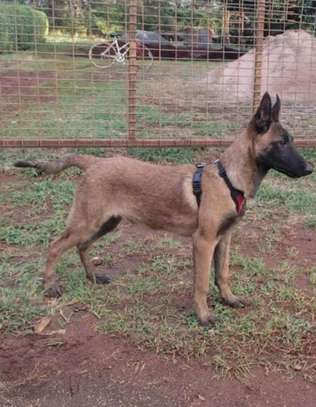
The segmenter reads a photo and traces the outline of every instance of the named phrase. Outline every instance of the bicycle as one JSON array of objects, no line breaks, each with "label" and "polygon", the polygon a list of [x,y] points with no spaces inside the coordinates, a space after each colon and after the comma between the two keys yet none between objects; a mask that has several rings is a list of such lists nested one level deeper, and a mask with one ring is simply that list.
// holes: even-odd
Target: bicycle
[{"label": "bicycle", "polygon": [[[110,42],[99,43],[92,46],[89,50],[89,59],[94,66],[104,69],[109,67],[116,63],[124,65],[128,61],[130,46],[129,42],[121,41],[115,36],[114,40]],[[153,55],[149,48],[145,46],[142,42],[136,41],[136,59],[142,59],[147,67],[151,66],[153,62]]]}]

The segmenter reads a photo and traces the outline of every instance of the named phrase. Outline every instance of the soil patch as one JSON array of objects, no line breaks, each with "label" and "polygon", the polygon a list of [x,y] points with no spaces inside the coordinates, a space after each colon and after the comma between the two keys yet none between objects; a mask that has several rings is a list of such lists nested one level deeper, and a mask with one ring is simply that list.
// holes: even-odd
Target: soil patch
[{"label": "soil patch", "polygon": [[64,336],[55,337],[30,335],[25,337],[2,338],[0,350],[0,406],[20,407],[31,406],[46,407],[65,406],[88,407],[104,406],[108,407],[125,406],[159,406],[194,407],[198,406],[227,407],[274,406],[313,407],[316,395],[316,385],[305,383],[299,376],[292,380],[275,372],[265,371],[259,368],[254,370],[245,383],[231,378],[221,379],[216,377],[214,369],[206,360],[197,360],[187,363],[179,358],[169,359],[163,358],[151,352],[140,350],[123,339],[96,333],[94,325],[96,320],[90,315],[78,312],[66,329]]},{"label": "soil patch", "polygon": [[[268,91],[272,95],[279,94],[283,101],[292,102],[306,102],[315,101],[316,97],[316,56],[315,52],[316,46],[316,38],[303,30],[289,30],[280,35],[267,37],[264,42],[262,66],[262,73],[261,88],[263,92]],[[238,59],[228,64],[211,71],[204,80],[211,94],[220,94],[231,103],[234,101],[250,101],[253,94],[254,76],[255,50],[253,49]]]},{"label": "soil patch", "polygon": [[14,70],[10,71],[4,72],[0,75],[0,96],[4,102],[1,105],[3,111],[19,111],[22,101],[24,105],[31,105],[47,102],[55,102],[57,99],[57,95],[52,86],[42,88],[39,86],[51,81],[56,80],[56,73],[52,72],[33,72],[27,71]]},{"label": "soil patch", "polygon": [[316,235],[316,231],[308,229],[298,225],[296,225],[291,231],[292,233],[287,235],[282,243],[283,246],[288,247],[294,247],[297,251],[297,255],[293,261],[297,266],[308,267],[316,267],[316,252],[315,247]]}]

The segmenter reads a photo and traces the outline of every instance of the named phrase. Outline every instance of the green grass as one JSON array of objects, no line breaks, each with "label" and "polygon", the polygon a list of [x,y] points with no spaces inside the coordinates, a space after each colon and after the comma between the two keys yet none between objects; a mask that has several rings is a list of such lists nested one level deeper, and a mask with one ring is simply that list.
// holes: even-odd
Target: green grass
[{"label": "green grass", "polygon": [[184,129],[189,130],[192,136],[206,137],[206,136],[219,138],[225,136],[238,127],[236,124],[225,120],[219,121],[214,119],[210,116],[201,115],[201,113],[196,112],[172,113],[168,113],[156,107],[146,106],[140,106],[137,110],[137,120],[139,131],[139,135],[144,137],[151,138],[156,135],[152,128],[158,128],[160,137],[174,137]]},{"label": "green grass", "polygon": [[161,149],[157,148],[128,148],[128,154],[133,157],[144,160],[148,161],[157,162],[162,162],[185,163],[192,163],[194,155],[198,153],[201,150],[197,148],[196,149],[188,148],[184,149],[178,148],[165,148]]},{"label": "green grass", "polygon": [[[72,201],[74,184],[70,180],[64,179],[57,181],[48,178],[39,182],[35,180],[22,189],[14,190],[7,194],[3,198],[1,203],[9,205],[15,209],[16,213],[21,214],[12,222],[11,216],[2,216],[0,223],[0,240],[9,245],[14,245],[26,247],[37,245],[47,245],[52,235],[55,235],[61,232],[65,226],[65,207],[68,207]],[[38,223],[34,223],[34,215],[37,215],[42,221]],[[49,213],[54,214],[54,216],[48,216]],[[12,210],[8,214],[12,214]]]},{"label": "green grass", "polygon": [[39,262],[26,257],[20,256],[19,259],[1,254],[0,275],[1,280],[0,289],[0,331],[5,332],[15,332],[20,331],[22,327],[24,332],[30,332],[34,320],[49,313],[48,307],[43,304],[41,285],[41,280],[38,271],[42,266]]},{"label": "green grass", "polygon": [[[85,87],[84,82],[78,86],[71,80],[60,80],[55,91],[58,93],[58,103],[44,103],[39,106],[35,104],[18,113],[14,120],[8,116],[7,122],[3,117],[4,126],[0,132],[0,137],[19,137],[19,135],[28,138],[42,137],[47,138],[63,137],[67,138],[82,137],[117,138],[126,135],[127,127],[125,118],[127,109],[126,102],[126,91],[121,83],[98,83],[93,88]],[[42,85],[43,92],[40,92],[40,97],[44,97],[45,93],[54,94],[54,90]]]},{"label": "green grass", "polygon": [[309,277],[311,283],[316,286],[316,267],[314,267],[314,268],[310,270]]},{"label": "green grass", "polygon": [[[27,138],[81,138],[85,137],[102,138],[121,138],[127,136],[128,101],[127,66],[116,66],[106,71],[95,68],[87,58],[66,56],[64,54],[71,54],[70,50],[66,51],[63,46],[86,47],[86,55],[89,43],[85,41],[79,44],[55,41],[46,44],[36,52],[23,52],[0,55],[0,66],[8,79],[8,90],[3,99],[2,106],[0,137]],[[219,120],[211,115],[196,111],[189,106],[183,108],[181,113],[175,113],[164,110],[155,103],[148,103],[147,99],[153,96],[168,100],[172,107],[177,105],[178,92],[183,81],[196,81],[215,65],[210,63],[200,62],[155,61],[149,73],[144,74],[141,68],[137,78],[137,102],[138,134],[139,138],[168,137],[203,137],[207,136],[221,137],[238,127],[237,124]],[[161,74],[167,87],[161,86],[158,95],[153,87],[161,83]],[[168,85],[169,80],[173,86]]]},{"label": "green grass", "polygon": [[[294,213],[299,213],[310,216],[309,219],[313,219],[316,214],[316,204],[315,206],[316,199],[315,178],[313,175],[306,178],[293,181],[288,179],[283,175],[272,173],[273,177],[275,179],[273,183],[264,181],[263,185],[261,186],[256,198],[258,202],[269,207],[280,207]],[[313,224],[312,220],[309,223]]]}]

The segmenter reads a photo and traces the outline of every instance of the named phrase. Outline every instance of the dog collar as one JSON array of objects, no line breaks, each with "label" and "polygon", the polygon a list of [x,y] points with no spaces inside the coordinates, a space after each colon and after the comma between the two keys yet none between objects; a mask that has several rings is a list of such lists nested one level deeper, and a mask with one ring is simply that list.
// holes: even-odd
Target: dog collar
[{"label": "dog collar", "polygon": [[[237,214],[240,215],[244,213],[246,200],[243,191],[236,189],[232,184],[228,177],[225,169],[223,165],[220,160],[216,160],[215,163],[217,166],[219,175],[223,178],[228,188],[229,188],[232,199],[235,203]],[[197,169],[193,175],[193,192],[196,197],[197,202],[198,206],[200,205],[201,195],[202,195],[201,180],[204,169],[206,165],[205,163],[197,163],[196,166]]]}]

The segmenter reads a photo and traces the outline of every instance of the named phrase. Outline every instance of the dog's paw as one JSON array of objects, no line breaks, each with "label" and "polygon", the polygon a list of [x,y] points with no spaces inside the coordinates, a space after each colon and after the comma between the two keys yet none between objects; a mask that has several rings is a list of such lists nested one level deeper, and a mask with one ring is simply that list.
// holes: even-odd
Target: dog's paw
[{"label": "dog's paw", "polygon": [[234,308],[243,308],[247,306],[251,305],[251,301],[243,297],[231,296],[232,297],[222,299],[223,304],[227,305]]},{"label": "dog's paw", "polygon": [[55,283],[45,286],[44,293],[45,296],[49,298],[58,298],[62,296],[63,292],[63,288],[59,283],[55,282]]},{"label": "dog's paw", "polygon": [[209,313],[203,317],[199,316],[198,319],[201,326],[214,326],[217,321],[217,319],[213,314]]},{"label": "dog's paw", "polygon": [[93,283],[98,284],[107,284],[111,283],[111,280],[107,275],[98,273],[92,273],[88,275],[87,274],[87,278]]},{"label": "dog's paw", "polygon": [[195,299],[193,305],[194,303],[194,310],[197,316],[200,325],[205,326],[214,325],[216,321],[216,319],[206,304],[206,301],[198,301],[198,299]]}]

